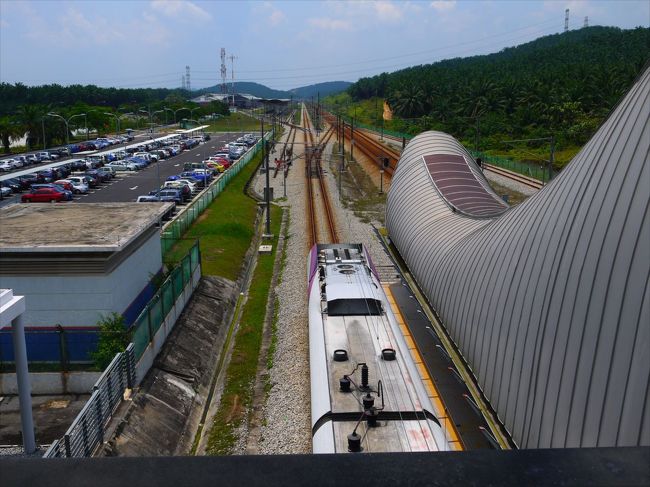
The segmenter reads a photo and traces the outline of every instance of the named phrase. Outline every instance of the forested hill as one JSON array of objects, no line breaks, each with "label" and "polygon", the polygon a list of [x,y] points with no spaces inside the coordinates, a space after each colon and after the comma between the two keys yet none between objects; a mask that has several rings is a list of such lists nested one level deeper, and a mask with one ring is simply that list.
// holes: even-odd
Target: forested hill
[{"label": "forested hill", "polygon": [[631,84],[648,60],[650,49],[650,28],[627,30],[609,27],[590,27],[545,37],[489,55],[452,59],[361,79],[347,89],[353,99],[360,100],[378,96],[388,100],[395,115],[404,119],[419,118],[396,128],[413,132],[428,129],[444,130],[462,138],[473,138],[474,122],[479,119],[482,137],[545,136],[553,134],[571,144],[583,144]]}]

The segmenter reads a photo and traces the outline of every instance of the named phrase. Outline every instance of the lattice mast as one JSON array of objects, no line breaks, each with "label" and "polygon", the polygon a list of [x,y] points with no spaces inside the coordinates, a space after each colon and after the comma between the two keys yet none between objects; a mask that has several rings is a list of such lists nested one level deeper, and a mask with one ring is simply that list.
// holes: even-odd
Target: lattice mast
[{"label": "lattice mast", "polygon": [[188,65],[186,65],[186,72],[185,79],[186,89],[187,91],[191,91],[190,74],[190,66]]},{"label": "lattice mast", "polygon": [[225,48],[221,48],[220,54],[221,60],[220,75],[221,73],[221,94],[227,94],[227,79],[226,56],[226,52]]},{"label": "lattice mast", "polygon": [[565,12],[565,19],[564,30],[565,34],[568,30],[569,26],[569,9],[566,9]]}]

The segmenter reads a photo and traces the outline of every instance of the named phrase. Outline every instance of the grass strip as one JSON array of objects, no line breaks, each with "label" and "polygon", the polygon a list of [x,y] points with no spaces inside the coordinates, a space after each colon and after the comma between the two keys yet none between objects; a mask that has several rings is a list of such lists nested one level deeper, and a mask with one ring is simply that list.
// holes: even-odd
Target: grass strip
[{"label": "grass strip", "polygon": [[187,254],[195,239],[199,238],[202,270],[202,275],[218,275],[234,281],[238,278],[244,258],[254,234],[254,224],[258,203],[244,193],[246,183],[254,173],[261,159],[260,152],[229,183],[175,245],[165,257],[166,261],[176,262]]},{"label": "grass strip", "polygon": [[215,121],[211,122],[206,131],[211,132],[245,132],[260,131],[260,121],[257,119],[241,112],[235,112],[226,117],[222,117]]},{"label": "grass strip", "polygon": [[272,205],[271,210],[273,241],[273,250],[271,254],[259,255],[240,322],[227,372],[220,404],[208,436],[207,453],[211,455],[224,455],[232,453],[236,440],[236,429],[247,419],[248,409],[251,405],[263,330],[267,299],[270,289],[281,221],[281,208]]}]

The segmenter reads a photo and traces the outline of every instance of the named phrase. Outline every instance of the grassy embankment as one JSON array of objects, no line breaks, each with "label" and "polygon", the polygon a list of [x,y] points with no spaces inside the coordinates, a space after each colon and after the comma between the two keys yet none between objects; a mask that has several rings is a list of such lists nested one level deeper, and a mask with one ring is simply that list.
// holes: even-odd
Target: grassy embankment
[{"label": "grassy embankment", "polygon": [[261,127],[259,120],[241,112],[230,113],[230,116],[220,118],[210,123],[206,131],[211,132],[259,132]]},{"label": "grassy embankment", "polygon": [[[269,255],[259,255],[246,302],[242,311],[239,328],[235,337],[231,360],[227,369],[224,389],[219,408],[209,433],[208,454],[227,454],[235,441],[235,430],[246,417],[247,406],[251,403],[262,336],[262,328],[271,279],[282,213],[279,207],[273,206],[271,211],[273,240],[273,253]],[[257,202],[244,194],[244,186],[256,169],[262,155],[258,155],[249,165],[240,172],[185,234],[186,240],[182,240],[170,251],[169,260],[177,259],[186,254],[194,239],[199,238],[202,260],[202,274],[207,275],[216,275],[235,280],[241,271],[244,258],[255,232],[254,224]]]}]

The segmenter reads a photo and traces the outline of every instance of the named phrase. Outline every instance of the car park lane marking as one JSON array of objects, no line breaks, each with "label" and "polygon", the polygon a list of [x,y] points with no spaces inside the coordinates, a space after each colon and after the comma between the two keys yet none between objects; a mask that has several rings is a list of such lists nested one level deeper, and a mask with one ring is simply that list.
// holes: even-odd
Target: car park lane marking
[{"label": "car park lane marking", "polygon": [[136,186],[129,188],[130,190],[134,190],[138,188],[137,184]]}]

